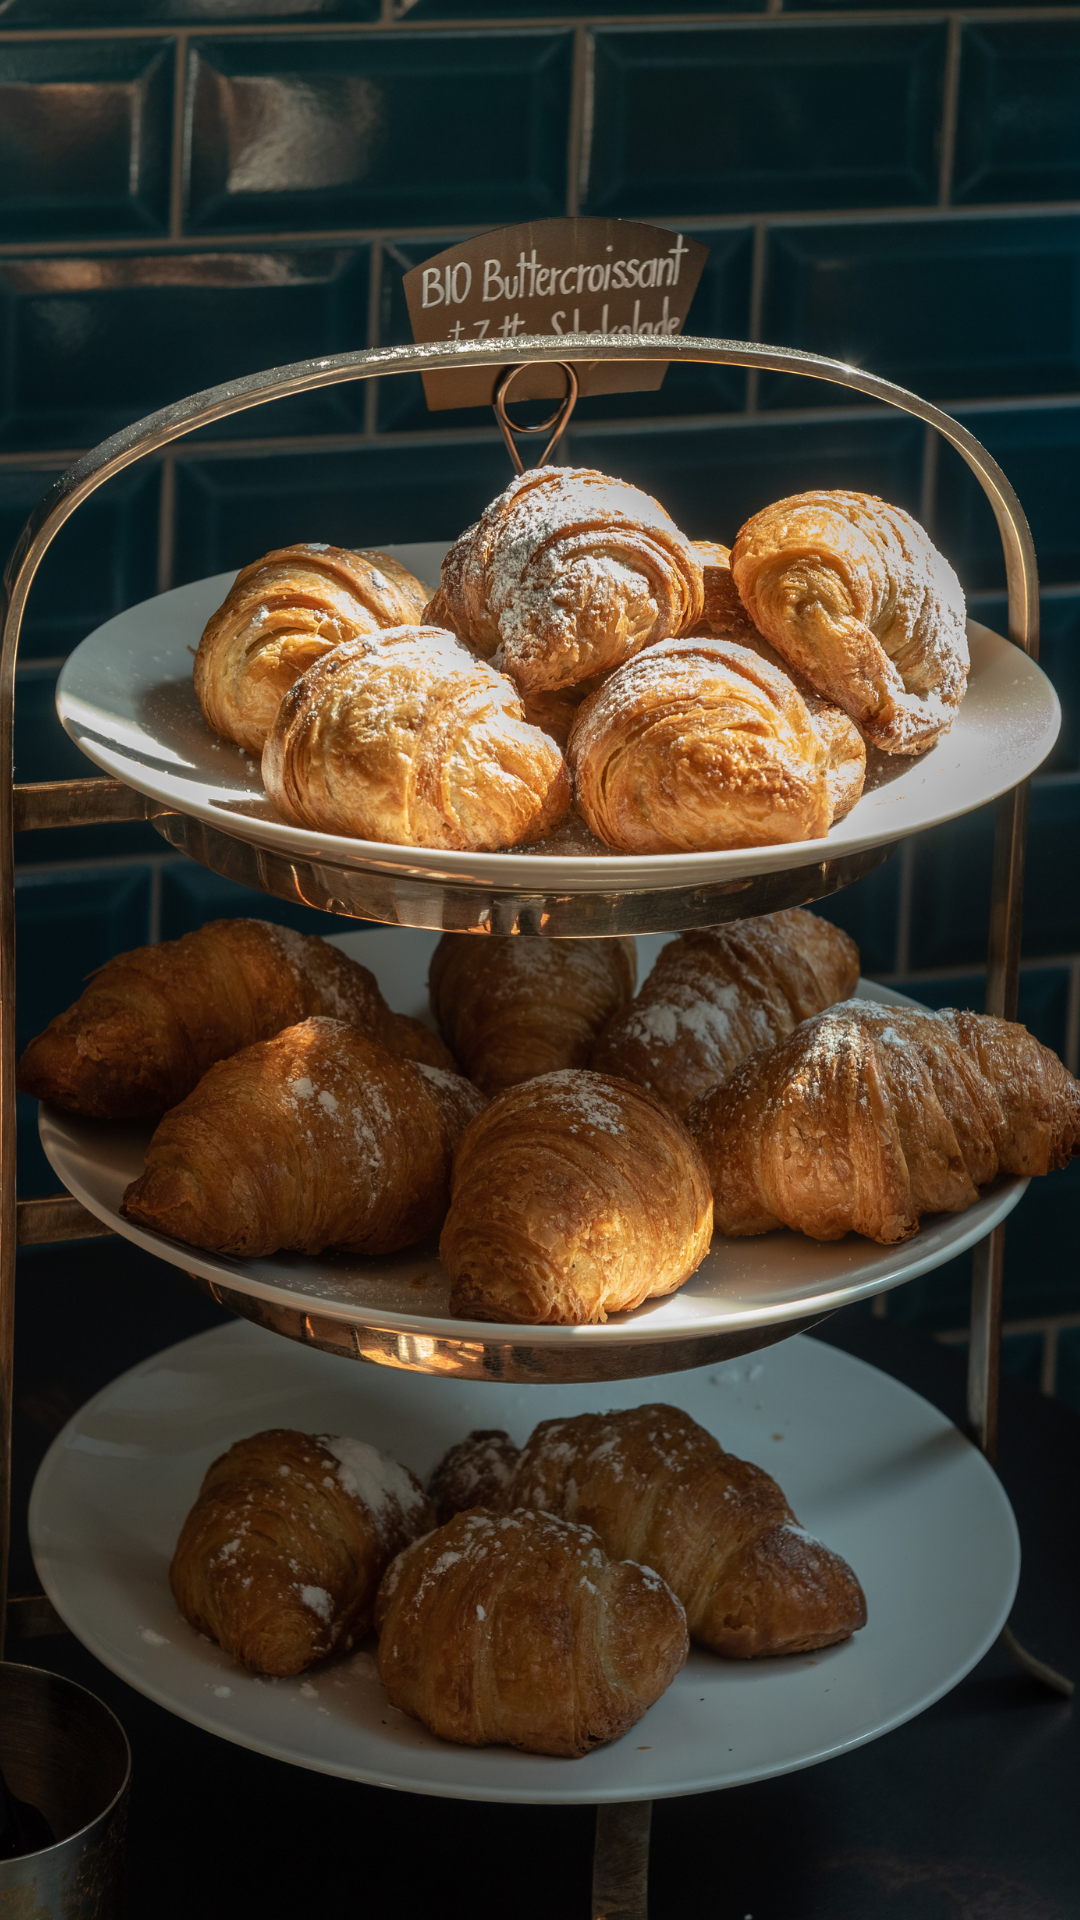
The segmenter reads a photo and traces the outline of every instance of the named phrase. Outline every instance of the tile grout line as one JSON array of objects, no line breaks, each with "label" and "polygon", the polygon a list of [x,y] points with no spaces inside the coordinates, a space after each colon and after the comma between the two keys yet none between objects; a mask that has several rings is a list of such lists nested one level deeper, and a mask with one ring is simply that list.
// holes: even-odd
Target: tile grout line
[{"label": "tile grout line", "polygon": [[571,94],[567,152],[567,189],[566,212],[569,217],[577,216],[588,195],[593,129],[594,65],[594,37],[587,27],[575,27],[571,84]]},{"label": "tile grout line", "polygon": [[169,238],[178,242],[183,236],[185,171],[186,167],[186,113],[188,46],[188,34],[182,31],[176,34],[174,46],[173,118],[170,173]]},{"label": "tile grout line", "polygon": [[[330,244],[363,245],[375,239],[411,241],[467,238],[489,229],[470,221],[412,226],[403,221],[364,226],[287,228],[237,232],[219,228],[196,234],[144,233],[139,235],[81,236],[70,239],[0,240],[0,258],[87,257],[101,253],[151,256],[181,249],[204,254],[253,252],[281,246],[320,248]],[[1080,198],[1054,200],[1020,201],[942,207],[934,202],[914,205],[890,203],[862,208],[828,206],[774,210],[760,216],[749,210],[710,214],[674,215],[660,212],[649,216],[653,225],[690,234],[752,226],[757,218],[766,218],[771,226],[854,226],[975,222],[991,220],[1069,219],[1080,213]]]},{"label": "tile grout line", "polygon": [[937,483],[939,467],[940,436],[935,428],[927,424],[924,429],[923,459],[920,487],[920,521],[933,539],[937,500]]},{"label": "tile grout line", "polygon": [[896,953],[896,970],[898,974],[906,974],[910,967],[914,854],[913,841],[909,838],[903,842],[900,854],[900,880],[898,894],[898,911]]},{"label": "tile grout line", "polygon": [[939,162],[938,204],[940,208],[948,208],[951,200],[957,127],[960,79],[962,24],[959,16],[955,13],[949,18],[944,77],[944,93],[941,126],[941,148]]},{"label": "tile grout line", "polygon": [[1049,1397],[1054,1397],[1056,1382],[1058,1339],[1059,1328],[1052,1323],[1046,1327],[1043,1336],[1043,1351],[1039,1386],[1042,1393]]}]

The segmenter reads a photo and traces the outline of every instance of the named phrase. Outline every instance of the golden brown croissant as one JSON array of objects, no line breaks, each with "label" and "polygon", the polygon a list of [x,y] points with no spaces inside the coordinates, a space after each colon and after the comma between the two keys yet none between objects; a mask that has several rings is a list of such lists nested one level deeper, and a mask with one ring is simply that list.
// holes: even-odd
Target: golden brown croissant
[{"label": "golden brown croissant", "polygon": [[706,1171],[684,1127],[659,1100],[630,1083],[600,1074],[567,1070],[531,1080],[500,1094],[468,1129],[455,1156],[451,1205],[440,1239],[440,1258],[452,1281],[451,1311],[468,1318],[538,1324],[578,1324],[598,1321],[674,1290],[698,1267],[710,1245],[712,1220]]},{"label": "golden brown croissant", "polygon": [[886,1245],[906,1240],[917,1232],[922,1214],[963,1211],[978,1198],[978,1189],[1000,1174],[1023,1176],[1047,1173],[1080,1151],[1080,1086],[1050,1051],[1018,1024],[956,1010],[935,1013],[849,1000],[805,1022],[775,1047],[758,1052],[690,1109],[687,1122],[699,1142],[713,1182],[717,1229],[728,1235],[760,1234],[785,1225],[820,1240],[834,1240],[853,1230]]},{"label": "golden brown croissant", "polygon": [[212,615],[202,635],[194,666],[195,690],[207,722],[219,734],[259,756],[283,695],[312,662],[356,634],[419,623],[428,594],[426,588],[400,563],[382,552],[299,543],[272,552],[242,570],[221,607]]},{"label": "golden brown croissant", "polygon": [[529,694],[571,687],[626,660],[653,641],[689,630],[700,617],[703,604],[701,570],[693,547],[656,500],[629,484],[592,470],[545,466],[520,474],[459,539],[443,561],[441,586],[424,617],[447,625],[476,652],[491,657]]},{"label": "golden brown croissant", "polygon": [[731,1659],[804,1652],[845,1639],[866,1623],[865,1599],[848,1563],[802,1530],[777,1483],[762,1469],[724,1452],[716,1439],[679,1408],[653,1404],[631,1410],[544,1421],[534,1431],[502,1496],[501,1509],[533,1507],[594,1528],[609,1556],[644,1563],[655,1570],[684,1605],[691,1638]]},{"label": "golden brown croissant", "polygon": [[324,942],[257,919],[214,921],[183,937],[116,956],[97,971],[80,998],[27,1046],[18,1067],[19,1090],[71,1111],[101,1119],[157,1116],[190,1093],[211,1064],[310,1016],[330,1015],[369,1032],[395,1054],[453,1071],[455,1063],[440,1039],[417,1021],[389,1010],[371,971]]},{"label": "golden brown croissant", "polygon": [[269,1430],[236,1443],[210,1467],[178,1541],[170,1570],[170,1584],[180,1612],[197,1631],[215,1640],[241,1665],[261,1673],[292,1676],[336,1650],[346,1651],[370,1631],[376,1593],[385,1570],[395,1555],[432,1525],[431,1508],[414,1476],[389,1456],[350,1437],[312,1436],[289,1430]]},{"label": "golden brown croissant", "polygon": [[483,1109],[483,1096],[460,1076],[395,1057],[376,1041],[338,1021],[316,1017],[294,1026],[213,1066],[188,1098],[164,1117],[149,1143],[144,1173],[126,1189],[121,1208],[127,1219],[190,1244],[249,1258],[288,1248],[315,1255],[327,1248],[369,1254],[390,1252],[437,1232],[447,1211],[452,1153],[463,1129]]},{"label": "golden brown croissant", "polygon": [[757,627],[789,663],[858,722],[870,743],[888,752],[920,753],[949,729],[966,688],[968,661],[963,592],[952,568],[911,515],[873,496],[845,491],[813,491],[781,500],[753,517],[739,530],[730,562],[738,592]]},{"label": "golden brown croissant", "polygon": [[455,1444],[438,1461],[428,1481],[427,1494],[434,1507],[436,1525],[443,1526],[456,1514],[472,1507],[496,1508],[517,1463],[519,1450],[504,1430],[474,1430],[462,1441]]},{"label": "golden brown croissant", "polygon": [[404,1551],[391,1565],[378,1594],[379,1673],[392,1705],[415,1717],[441,1738],[470,1746],[506,1745],[533,1752],[576,1758],[623,1735],[663,1693],[684,1664],[688,1648],[684,1611],[660,1578],[648,1568],[610,1560],[591,1531],[533,1511],[504,1516],[473,1508]]},{"label": "golden brown croissant", "polygon": [[630,939],[550,939],[537,936],[492,937],[447,933],[434,952],[429,973],[429,996],[437,1024],[471,1079],[489,1095],[530,1078],[563,1068],[587,1066],[595,1037],[606,1020],[630,1001],[636,978],[636,951]]},{"label": "golden brown croissant", "polygon": [[832,825],[844,817],[862,795],[866,768],[866,749],[858,728],[841,707],[817,693],[803,674],[781,657],[758,630],[739,598],[730,566],[728,549],[698,541],[696,549],[703,562],[705,604],[699,630],[750,648],[774,667],[787,674],[804,701],[812,723],[824,749]]},{"label": "golden brown croissant", "polygon": [[466,850],[495,850],[540,837],[561,819],[570,805],[569,776],[561,753],[549,736],[526,722],[514,683],[468,653],[448,632],[425,626],[403,628],[343,644],[309,669],[285,695],[262,755],[262,774],[269,796],[286,820],[314,830],[400,844]]},{"label": "golden brown croissant", "polygon": [[722,639],[698,636],[660,641],[611,675],[578,713],[566,748],[579,808],[594,836],[621,852],[643,854],[761,846],[825,836],[832,818],[825,753],[804,702],[789,677],[747,648]]},{"label": "golden brown croissant", "polygon": [[650,1089],[683,1117],[693,1100],[725,1078],[748,1054],[781,1038],[807,1017],[853,994],[859,978],[859,951],[847,933],[803,909],[791,909],[681,935],[664,947],[632,1006],[612,1018],[597,1040],[590,1063],[595,1070],[618,1075]]}]

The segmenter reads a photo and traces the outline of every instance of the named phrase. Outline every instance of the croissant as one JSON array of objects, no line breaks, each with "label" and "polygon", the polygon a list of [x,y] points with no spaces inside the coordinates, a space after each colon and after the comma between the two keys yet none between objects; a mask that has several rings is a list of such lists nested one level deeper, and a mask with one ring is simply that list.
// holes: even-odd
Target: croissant
[{"label": "croissant", "polygon": [[194,665],[195,691],[210,728],[259,756],[284,693],[318,657],[357,634],[419,623],[428,592],[402,564],[381,552],[299,543],[272,552],[243,569],[203,632]]},{"label": "croissant", "polygon": [[162,1119],[147,1148],[145,1171],[126,1189],[121,1207],[126,1219],[189,1244],[249,1258],[286,1248],[316,1255],[329,1248],[366,1254],[386,1253],[416,1242],[437,1231],[447,1211],[452,1154],[465,1125],[483,1109],[483,1096],[460,1076],[395,1057],[376,1041],[334,1019],[309,1019],[216,1064],[190,1095]]},{"label": "croissant", "polygon": [[952,568],[911,515],[871,495],[842,491],[813,491],[781,500],[753,517],[740,529],[730,559],[737,590],[753,621],[778,652],[821,693],[838,704],[859,724],[870,743],[891,753],[920,753],[949,729],[966,688],[968,662],[963,591]]},{"label": "croissant", "polygon": [[630,1002],[636,978],[636,950],[631,939],[549,939],[537,936],[492,937],[447,933],[434,952],[429,973],[429,997],[437,1023],[472,1080],[489,1096],[520,1082],[558,1069],[587,1066],[595,1037],[606,1020]]},{"label": "croissant", "polygon": [[846,1561],[801,1529],[778,1484],[762,1469],[724,1452],[716,1439],[679,1408],[653,1404],[631,1410],[544,1421],[533,1431],[502,1497],[501,1509],[537,1508],[594,1529],[612,1559],[628,1559],[651,1566],[683,1604],[691,1637],[712,1651],[730,1658],[753,1658],[807,1651],[845,1639],[866,1623],[865,1597]]},{"label": "croissant", "polygon": [[719,544],[696,543],[696,549],[703,565],[704,609],[699,631],[730,640],[749,648],[791,679],[803,700],[826,756],[826,773],[832,824],[846,816],[862,794],[866,769],[866,749],[859,729],[840,706],[818,694],[804,675],[782,658],[757,629],[739,598],[730,566],[729,550]]},{"label": "croissant", "polygon": [[832,818],[825,753],[804,703],[787,674],[769,665],[749,649],[726,640],[696,636],[661,641],[613,673],[580,710],[570,733],[566,756],[575,779],[578,806],[594,836],[621,853],[647,854],[759,846],[823,837]]},{"label": "croissant", "polygon": [[466,1131],[455,1156],[451,1203],[440,1241],[440,1258],[452,1281],[450,1312],[483,1320],[547,1324],[593,1323],[674,1290],[696,1269],[710,1246],[712,1219],[706,1171],[684,1127],[658,1099],[627,1082],[595,1073],[566,1070],[531,1080],[501,1093]]},{"label": "croissant", "polygon": [[464,532],[443,560],[441,586],[424,617],[448,626],[472,648],[509,673],[526,694],[567,688],[616,666],[655,640],[687,631],[701,616],[703,600],[701,569],[693,547],[656,500],[629,484],[592,470],[545,466],[520,474],[487,508],[478,523]]},{"label": "croissant", "polygon": [[415,1476],[389,1456],[353,1438],[272,1429],[236,1443],[210,1467],[178,1540],[170,1570],[170,1584],[178,1607],[190,1625],[222,1646],[240,1665],[262,1673],[292,1676],[338,1649],[345,1651],[371,1630],[375,1597],[384,1572],[394,1556],[431,1525],[431,1509]]},{"label": "croissant", "polygon": [[519,1451],[504,1430],[474,1430],[462,1441],[453,1446],[440,1458],[428,1481],[427,1494],[434,1507],[436,1525],[443,1526],[458,1513],[473,1507],[496,1507],[514,1471]]},{"label": "croissant", "polygon": [[1031,1176],[1061,1167],[1080,1150],[1080,1087],[1053,1054],[1018,1024],[952,1009],[936,1014],[849,1000],[803,1023],[777,1045],[753,1054],[724,1083],[692,1105],[687,1118],[713,1179],[717,1229],[727,1235],[753,1235],[788,1225],[818,1240],[835,1240],[852,1230],[888,1246],[912,1237],[924,1213],[963,1212],[996,1175]]},{"label": "croissant", "polygon": [[463,850],[492,850],[543,836],[569,810],[571,786],[563,756],[549,736],[527,723],[513,682],[472,656],[446,631],[423,625],[347,642],[310,667],[286,694],[263,752],[262,775],[268,793],[285,820],[319,831],[400,844]]},{"label": "croissant", "polygon": [[331,1014],[377,1037],[392,1053],[453,1071],[456,1063],[438,1038],[416,1020],[390,1012],[371,971],[323,941],[256,919],[214,921],[180,938],[115,956],[95,973],[80,998],[28,1044],[17,1069],[19,1090],[88,1117],[112,1119],[156,1116],[186,1097],[213,1063],[308,1017]]},{"label": "croissant", "polygon": [[614,1074],[650,1089],[683,1118],[692,1101],[724,1079],[750,1052],[779,1040],[805,1018],[854,993],[859,977],[859,949],[845,932],[803,909],[792,909],[681,935],[664,947],[633,1004],[610,1020],[596,1042],[590,1063],[594,1070]]},{"label": "croissant", "polygon": [[378,1670],[391,1704],[418,1719],[440,1738],[471,1746],[507,1745],[527,1751],[574,1758],[622,1736],[665,1691],[686,1660],[688,1645],[684,1610],[652,1570],[607,1558],[593,1532],[542,1513],[525,1512],[501,1516],[474,1508],[409,1547],[392,1563],[379,1591],[375,1613],[380,1632]]}]

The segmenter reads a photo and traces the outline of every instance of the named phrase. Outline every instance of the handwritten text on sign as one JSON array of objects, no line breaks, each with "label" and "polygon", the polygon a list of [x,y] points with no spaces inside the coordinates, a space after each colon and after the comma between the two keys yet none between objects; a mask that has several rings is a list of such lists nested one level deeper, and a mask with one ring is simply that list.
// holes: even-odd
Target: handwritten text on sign
[{"label": "handwritten text on sign", "polygon": [[[637,223],[583,217],[529,223],[477,236],[414,268],[403,281],[416,341],[516,339],[520,334],[671,335],[681,331],[707,255],[707,248],[683,235]],[[663,362],[615,363],[591,362],[577,368],[582,393],[649,390],[659,387],[667,367]],[[428,404],[434,411],[490,402],[498,368],[424,375]],[[557,367],[534,367],[522,373],[514,383],[514,398],[561,397],[565,382]]]}]

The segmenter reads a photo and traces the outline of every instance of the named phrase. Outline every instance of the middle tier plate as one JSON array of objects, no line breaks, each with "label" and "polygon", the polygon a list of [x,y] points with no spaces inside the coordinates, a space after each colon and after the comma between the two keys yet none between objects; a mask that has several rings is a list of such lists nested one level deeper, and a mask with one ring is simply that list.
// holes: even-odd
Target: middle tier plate
[{"label": "middle tier plate", "polygon": [[[996,633],[970,621],[971,670],[967,692],[949,735],[921,757],[873,755],[864,796],[825,838],[753,848],[643,856],[616,854],[574,826],[535,848],[473,853],[392,845],[309,831],[280,820],[267,798],[256,761],[208,729],[194,693],[191,662],[205,623],[224,598],[235,576],[229,572],[180,587],[121,613],[87,637],[68,659],[57,683],[57,707],[64,727],[92,762],[148,799],[154,824],[171,843],[226,877],[324,909],[409,926],[557,935],[629,933],[696,926],[811,901],[855,880],[879,863],[891,843],[985,804],[1029,776],[1051,751],[1061,722],[1054,688],[1035,662]],[[438,545],[406,544],[385,549],[426,580],[434,581],[444,549]]]},{"label": "middle tier plate", "polygon": [[[195,1276],[234,1311],[285,1335],[350,1357],[419,1371],[485,1379],[582,1381],[680,1370],[765,1347],[845,1305],[889,1289],[943,1264],[979,1241],[1014,1208],[1028,1183],[1017,1178],[996,1182],[966,1213],[931,1217],[917,1235],[900,1246],[884,1247],[855,1235],[824,1244],[786,1230],[740,1241],[717,1236],[703,1264],[677,1292],[594,1326],[527,1326],[462,1320],[448,1313],[449,1282],[432,1243],[384,1257],[279,1255],[243,1260],[203,1251],[135,1226],[118,1212],[124,1188],[141,1172],[152,1124],[91,1122],[42,1106],[39,1125],[43,1147],[59,1179],[95,1216],[138,1245]],[[339,936],[334,942],[373,970],[388,1004],[401,1012],[427,1018],[426,976],[437,935],[416,931],[389,930]],[[895,1004],[913,1004],[888,988],[861,981],[859,996]],[[648,972],[665,937],[639,939],[639,974]]]}]

